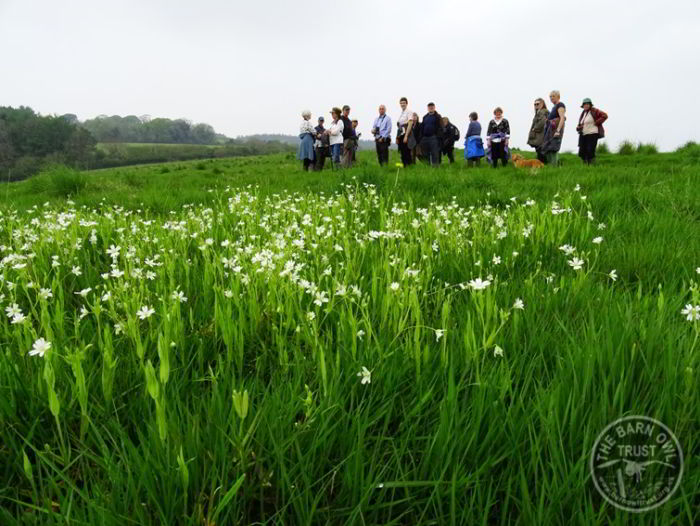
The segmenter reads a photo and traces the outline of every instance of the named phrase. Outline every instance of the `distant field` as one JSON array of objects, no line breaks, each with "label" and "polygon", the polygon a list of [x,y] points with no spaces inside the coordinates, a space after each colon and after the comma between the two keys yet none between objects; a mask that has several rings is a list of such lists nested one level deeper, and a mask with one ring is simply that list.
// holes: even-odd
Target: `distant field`
[{"label": "distant field", "polygon": [[[184,161],[83,172],[57,169],[0,189],[0,524],[5,525],[366,525],[690,525],[700,520],[700,381],[700,163],[690,154],[602,155],[598,166],[584,167],[574,155],[562,155],[562,167],[532,171],[484,167],[466,170],[462,159],[453,166],[400,168],[394,151],[389,167],[378,168],[374,154],[360,152],[355,169],[304,173],[293,154]],[[614,420],[633,413],[659,419],[676,434],[684,452],[685,469],[679,490],[663,506],[640,515],[615,509],[596,491],[589,470],[590,452],[599,433]],[[637,474],[611,470],[611,483],[662,480],[664,467],[650,465]],[[170,150],[172,145],[124,145],[129,152]]]},{"label": "distant field", "polygon": [[291,147],[275,144],[265,145],[261,143],[254,145],[244,143],[221,145],[173,144],[151,143],[98,143],[97,147],[99,154],[96,167],[110,167],[200,159],[256,155],[265,150],[274,153],[293,149]]},{"label": "distant field", "polygon": [[157,151],[163,149],[177,150],[185,148],[195,151],[201,150],[204,151],[209,151],[215,149],[222,148],[222,145],[202,145],[184,144],[162,143],[98,143],[97,146],[98,149],[106,152],[116,150],[146,150]]}]

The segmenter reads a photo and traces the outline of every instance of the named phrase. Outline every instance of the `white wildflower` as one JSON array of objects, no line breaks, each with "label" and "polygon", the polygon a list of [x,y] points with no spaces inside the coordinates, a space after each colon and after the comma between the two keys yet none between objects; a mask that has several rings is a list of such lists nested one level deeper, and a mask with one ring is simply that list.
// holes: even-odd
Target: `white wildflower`
[{"label": "white wildflower", "polygon": [[581,270],[583,266],[584,262],[584,261],[576,257],[575,257],[568,261],[568,264],[575,270]]},{"label": "white wildflower", "polygon": [[14,315],[11,320],[11,324],[20,324],[24,322],[27,318],[24,314],[20,312]]},{"label": "white wildflower", "polygon": [[52,297],[53,297],[52,291],[49,289],[45,288],[41,288],[39,292],[39,297],[42,299],[46,300]]},{"label": "white wildflower", "polygon": [[176,290],[171,295],[171,299],[175,300],[181,303],[187,302],[187,298],[182,291]]},{"label": "white wildflower", "polygon": [[47,341],[43,338],[38,338],[33,344],[32,349],[28,353],[29,356],[35,356],[44,357],[45,352],[51,348],[51,342]]},{"label": "white wildflower", "polygon": [[14,303],[5,308],[5,312],[6,312],[8,318],[12,318],[17,315],[22,313],[21,309],[19,308],[18,304]]},{"label": "white wildflower", "polygon": [[491,283],[491,281],[489,280],[482,280],[480,277],[469,281],[469,286],[473,288],[471,289],[478,290],[483,290],[487,288]]},{"label": "white wildflower", "polygon": [[566,244],[559,247],[559,250],[563,251],[566,255],[571,255],[576,250],[575,247]]},{"label": "white wildflower", "polygon": [[367,384],[371,383],[371,371],[370,371],[364,366],[363,366],[361,371],[357,373],[357,377],[361,377],[361,384]]},{"label": "white wildflower", "polygon": [[142,320],[144,320],[148,318],[153,314],[156,312],[150,307],[146,306],[142,306],[139,311],[137,311],[136,315]]},{"label": "white wildflower", "polygon": [[687,304],[681,312],[681,314],[686,316],[686,320],[691,321],[696,321],[700,320],[700,305]]}]

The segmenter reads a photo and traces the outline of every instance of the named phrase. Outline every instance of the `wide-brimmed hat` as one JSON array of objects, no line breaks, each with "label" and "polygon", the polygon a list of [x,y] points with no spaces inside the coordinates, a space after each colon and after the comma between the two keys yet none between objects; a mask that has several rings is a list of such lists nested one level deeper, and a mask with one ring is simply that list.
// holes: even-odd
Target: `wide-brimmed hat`
[{"label": "wide-brimmed hat", "polygon": [[590,104],[592,106],[593,104],[590,98],[584,98],[581,105],[581,107],[582,109],[585,104]]}]

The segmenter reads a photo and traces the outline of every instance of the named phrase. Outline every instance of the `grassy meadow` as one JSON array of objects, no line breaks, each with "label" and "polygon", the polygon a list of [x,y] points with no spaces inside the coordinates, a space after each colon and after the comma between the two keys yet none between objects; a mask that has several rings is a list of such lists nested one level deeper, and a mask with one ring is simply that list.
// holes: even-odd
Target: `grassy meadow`
[{"label": "grassy meadow", "polygon": [[[377,167],[374,154],[361,152],[354,169],[304,173],[292,154],[180,162],[83,172],[57,168],[0,190],[0,525],[545,525],[697,524],[700,519],[700,381],[700,164],[693,154],[602,155],[597,166],[583,167],[574,155],[562,155],[562,167],[532,171],[456,165],[404,167]],[[685,454],[685,471],[680,487],[667,504],[638,515],[613,508],[595,490],[589,470],[590,452],[599,433],[612,421],[633,413],[661,420],[676,434]]]}]

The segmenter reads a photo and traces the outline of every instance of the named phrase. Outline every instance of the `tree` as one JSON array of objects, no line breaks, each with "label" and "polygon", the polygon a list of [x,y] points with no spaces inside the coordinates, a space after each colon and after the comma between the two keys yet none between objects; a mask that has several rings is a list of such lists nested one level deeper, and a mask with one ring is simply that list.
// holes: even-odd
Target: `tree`
[{"label": "tree", "polygon": [[78,124],[79,122],[77,115],[69,113],[63,115],[60,117],[67,121],[71,124]]},{"label": "tree", "polygon": [[95,152],[95,141],[88,131],[79,127],[70,117],[60,116],[42,116],[34,112],[31,108],[23,107],[18,108],[0,107],[0,167],[3,171],[12,168],[14,177],[22,178],[31,175],[40,169],[43,164],[50,161],[84,163]]},{"label": "tree", "polygon": [[216,142],[216,134],[214,128],[208,124],[200,123],[192,127],[192,137],[193,141],[199,144],[212,144]]}]

